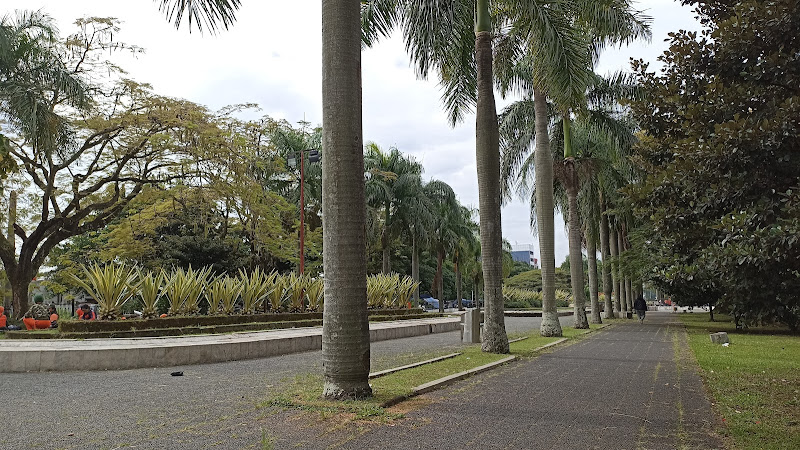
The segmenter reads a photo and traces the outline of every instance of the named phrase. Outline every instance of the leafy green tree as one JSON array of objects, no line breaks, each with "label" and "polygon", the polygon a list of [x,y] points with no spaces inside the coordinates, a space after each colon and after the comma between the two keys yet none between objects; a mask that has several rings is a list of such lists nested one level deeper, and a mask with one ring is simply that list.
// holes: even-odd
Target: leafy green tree
[{"label": "leafy green tree", "polygon": [[800,277],[800,207],[800,179],[799,134],[800,103],[798,96],[800,42],[795,35],[800,22],[800,1],[763,2],[747,0],[743,1],[711,1],[698,4],[697,11],[704,30],[699,34],[683,31],[672,34],[670,48],[660,58],[664,65],[659,75],[649,71],[641,61],[635,66],[648,95],[631,107],[645,134],[637,155],[638,168],[646,174],[643,181],[627,190],[634,215],[642,222],[631,235],[641,243],[640,256],[651,270],[647,275],[659,289],[680,301],[690,302],[716,298],[708,293],[719,292],[719,307],[733,313],[744,324],[779,321],[796,330],[800,327]]},{"label": "leafy green tree", "polygon": [[[110,41],[118,26],[112,19],[80,19],[78,34],[64,41],[47,41],[51,52],[61,56],[61,67],[67,67],[72,77],[81,81],[92,94],[92,108],[84,110],[68,107],[80,92],[76,90],[63,90],[46,77],[38,79],[37,94],[48,106],[50,118],[58,115],[60,126],[37,128],[37,133],[51,134],[44,139],[31,139],[28,130],[20,123],[11,123],[11,135],[6,135],[4,143],[21,179],[30,183],[28,208],[35,212],[29,221],[18,220],[14,225],[17,241],[22,243],[18,253],[9,238],[0,235],[0,254],[12,287],[16,314],[26,311],[28,286],[53,248],[70,237],[100,229],[115,219],[128,203],[137,197],[145,186],[163,183],[180,175],[190,141],[214,138],[214,133],[204,133],[210,125],[209,114],[205,109],[189,102],[161,97],[151,93],[147,87],[126,79],[115,78],[116,74],[103,55],[112,50],[126,48],[122,43]],[[8,100],[6,92],[0,102]],[[65,132],[69,138],[58,137]]]}]

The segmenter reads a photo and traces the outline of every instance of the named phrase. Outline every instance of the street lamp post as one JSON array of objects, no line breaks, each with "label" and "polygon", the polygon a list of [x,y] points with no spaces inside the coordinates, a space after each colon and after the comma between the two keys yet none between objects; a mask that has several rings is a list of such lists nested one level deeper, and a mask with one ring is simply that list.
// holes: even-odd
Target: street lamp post
[{"label": "street lamp post", "polygon": [[297,165],[297,159],[299,159],[300,175],[300,184],[299,188],[300,192],[300,219],[299,242],[299,271],[300,275],[304,275],[304,240],[305,236],[304,213],[305,206],[304,195],[304,180],[305,176],[304,171],[304,167],[305,153],[308,153],[309,162],[316,162],[320,160],[320,152],[316,149],[309,149],[290,154],[288,158],[289,165],[293,167]]}]

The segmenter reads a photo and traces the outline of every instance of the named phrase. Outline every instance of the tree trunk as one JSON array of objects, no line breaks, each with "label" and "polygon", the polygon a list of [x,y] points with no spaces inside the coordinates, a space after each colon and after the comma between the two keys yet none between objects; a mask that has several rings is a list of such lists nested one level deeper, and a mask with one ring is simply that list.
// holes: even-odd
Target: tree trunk
[{"label": "tree trunk", "polygon": [[504,322],[504,300],[502,294],[502,243],[499,132],[494,96],[494,87],[492,67],[492,47],[489,14],[488,0],[477,0],[476,39],[477,96],[476,115],[476,160],[479,191],[480,234],[485,306],[482,346],[483,352],[502,353],[509,353],[509,345]]},{"label": "tree trunk", "polygon": [[610,258],[609,227],[608,218],[605,212],[605,204],[601,204],[600,231],[603,285],[605,298],[605,318],[615,318],[613,306],[612,292],[613,290],[612,271]]},{"label": "tree trunk", "polygon": [[435,277],[435,282],[436,296],[439,302],[439,312],[444,313],[443,283],[443,263],[445,255],[443,250],[437,250],[437,269]]},{"label": "tree trunk", "polygon": [[367,318],[365,208],[361,91],[361,42],[360,3],[341,0],[322,0],[322,46],[323,160],[322,180],[324,231],[323,237],[324,293],[322,356],[324,380],[323,396],[334,399],[364,398],[373,395],[369,384],[370,354],[369,325]]},{"label": "tree trunk", "polygon": [[626,311],[631,312],[633,312],[632,303],[633,303],[632,280],[628,277],[626,277],[625,280],[626,288],[625,286],[626,295],[627,307]]},{"label": "tree trunk", "polygon": [[[412,276],[412,280],[419,283],[419,251],[416,236],[412,235],[412,259],[411,266]],[[419,306],[419,287],[417,286],[414,291],[414,305],[415,307]]]},{"label": "tree trunk", "polygon": [[389,233],[388,229],[389,225],[390,210],[387,204],[385,213],[384,226],[382,232],[381,240],[382,250],[382,273],[387,274],[391,272],[390,255],[389,240]]},{"label": "tree trunk", "polygon": [[571,284],[573,293],[574,309],[574,328],[579,329],[589,328],[585,310],[584,276],[582,260],[581,229],[577,203],[578,185],[574,159],[569,158],[564,161],[565,169],[565,188],[568,199],[568,217],[569,251]]},{"label": "tree trunk", "polygon": [[623,313],[623,318],[627,316],[627,312],[629,312],[628,305],[628,296],[629,292],[626,287],[628,285],[627,281],[627,277],[621,263],[621,259],[624,252],[623,238],[621,229],[617,231],[617,232],[618,264],[620,288],[619,291],[620,295],[621,311]]},{"label": "tree trunk", "polygon": [[457,306],[459,311],[463,311],[464,309],[462,302],[463,293],[462,284],[462,276],[458,262],[457,258],[454,264],[456,279]]},{"label": "tree trunk", "polygon": [[598,324],[602,323],[600,312],[598,293],[598,283],[596,257],[596,244],[593,233],[591,233],[590,227],[586,227],[586,238],[589,278],[589,285],[591,308],[591,323]]},{"label": "tree trunk", "polygon": [[[16,242],[14,230],[14,225],[17,215],[17,194],[16,190],[11,190],[9,196],[8,226],[7,229],[7,239],[10,246],[9,252],[15,259],[16,251]],[[4,307],[9,317],[12,310],[8,307],[14,305],[13,296],[14,291],[11,284],[8,270],[6,270],[6,279],[4,287]],[[14,309],[13,311],[16,317],[17,311],[18,310]],[[5,295],[6,291],[9,295]]]},{"label": "tree trunk", "polygon": [[545,93],[537,89],[534,93],[535,123],[535,153],[536,217],[540,249],[542,282],[542,320],[540,328],[540,335],[547,337],[559,337],[563,335],[556,307],[555,290],[554,222],[553,193],[553,159],[550,148],[548,124],[549,124],[548,110]]},{"label": "tree trunk", "polygon": [[28,311],[29,305],[29,291],[31,282],[34,275],[31,273],[20,273],[21,271],[18,267],[7,273],[12,291],[12,305],[14,312],[14,316],[18,319],[22,318],[24,314]]},{"label": "tree trunk", "polygon": [[610,227],[609,243],[611,258],[611,268],[613,289],[615,293],[614,306],[614,313],[618,318],[621,313],[621,281],[618,256],[619,256],[618,247],[618,234],[615,227]]},{"label": "tree trunk", "polygon": [[713,322],[715,321],[714,317],[714,313],[713,309],[714,309],[713,303],[709,303],[709,309],[710,317],[710,321]]}]

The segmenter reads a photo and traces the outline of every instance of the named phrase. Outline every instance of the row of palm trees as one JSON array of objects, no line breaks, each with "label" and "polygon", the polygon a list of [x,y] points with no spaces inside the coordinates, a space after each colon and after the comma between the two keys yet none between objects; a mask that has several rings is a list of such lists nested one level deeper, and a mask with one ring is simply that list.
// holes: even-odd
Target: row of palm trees
[{"label": "row of palm trees", "polygon": [[[454,124],[473,106],[476,112],[476,158],[478,170],[481,248],[486,308],[482,349],[493,352],[509,352],[503,319],[501,225],[500,135],[493,90],[520,92],[533,100],[535,125],[527,144],[534,141],[535,211],[542,259],[543,289],[542,335],[562,334],[555,308],[554,276],[553,183],[554,163],[548,126],[559,116],[563,132],[563,161],[559,174],[569,210],[571,259],[579,256],[581,224],[576,201],[581,190],[580,164],[573,149],[572,119],[584,116],[594,57],[606,45],[622,43],[650,35],[646,17],[633,9],[627,0],[560,0],[544,2],[511,0],[471,0],[456,2],[396,0],[351,1],[327,0],[322,1],[323,119],[323,216],[325,221],[324,252],[326,305],[323,334],[324,396],[331,398],[369,397],[369,339],[366,307],[365,208],[364,158],[362,153],[361,42],[371,44],[400,27],[412,60],[422,77],[435,69],[444,88],[443,102]],[[237,0],[160,0],[169,20],[179,25],[184,13],[201,28],[229,27],[241,2]],[[617,253],[626,247],[624,220],[617,236]],[[583,306],[576,297],[576,326],[584,326]],[[616,266],[617,286],[630,286]],[[582,271],[582,264],[572,261],[571,268]],[[602,191],[609,202],[610,191]],[[572,280],[584,279],[573,273]]]},{"label": "row of palm trees", "polygon": [[[579,193],[588,178],[580,175],[591,165],[580,160],[587,157],[573,141],[573,120],[580,120],[581,132],[598,140],[603,134],[610,143],[630,143],[630,139],[613,135],[617,129],[595,121],[589,107],[603,99],[604,106],[614,103],[612,98],[593,98],[590,90],[600,84],[592,69],[601,50],[608,45],[625,44],[635,39],[649,37],[649,18],[637,11],[625,0],[592,1],[582,0],[544,2],[514,1],[421,2],[405,0],[377,0],[361,3],[365,41],[372,43],[399,27],[418,73],[425,78],[432,68],[437,71],[444,90],[443,100],[452,122],[460,121],[468,109],[476,107],[476,136],[485,294],[487,305],[484,350],[502,352],[508,351],[502,323],[502,305],[499,274],[492,269],[500,258],[492,251],[500,249],[500,136],[495,108],[494,89],[522,94],[527,120],[504,123],[508,135],[515,138],[503,148],[516,147],[507,166],[502,180],[507,185],[520,182],[516,168],[526,160],[536,181],[531,203],[539,234],[544,294],[541,334],[547,336],[562,335],[555,308],[554,285],[554,231],[553,227],[554,181],[565,196],[569,230],[571,270],[575,297],[575,327],[588,328],[584,307],[583,289],[577,284],[583,279],[581,257],[583,235],[578,205]],[[561,133],[552,137],[560,140],[551,145],[551,127],[560,124]],[[533,158],[525,159],[532,142],[535,147]],[[589,232],[588,247],[595,246],[594,233]],[[564,149],[554,161],[552,147]]]},{"label": "row of palm trees", "polygon": [[[392,272],[390,244],[398,238],[404,238],[411,243],[411,260],[412,279],[419,282],[420,250],[426,246],[436,258],[436,274],[432,286],[435,296],[443,300],[443,270],[445,258],[450,257],[454,265],[458,302],[462,297],[462,274],[465,264],[474,266],[480,251],[476,236],[478,226],[472,219],[473,211],[459,203],[455,193],[447,183],[437,180],[423,181],[421,164],[393,147],[386,151],[370,141],[365,148],[366,192],[366,202],[368,206],[368,229],[377,229],[382,255],[382,272],[386,274]],[[471,267],[470,273],[477,277],[478,267]],[[415,293],[415,302],[419,301],[418,289]],[[444,302],[440,302],[440,311],[444,309]]]}]

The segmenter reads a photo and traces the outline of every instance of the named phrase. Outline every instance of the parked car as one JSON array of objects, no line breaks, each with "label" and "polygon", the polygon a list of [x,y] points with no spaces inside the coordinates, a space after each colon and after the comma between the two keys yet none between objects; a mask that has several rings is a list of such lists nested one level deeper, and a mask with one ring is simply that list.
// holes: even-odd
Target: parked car
[{"label": "parked car", "polygon": [[420,298],[420,302],[422,307],[427,310],[439,309],[439,300],[431,297],[426,297],[428,298]]}]

